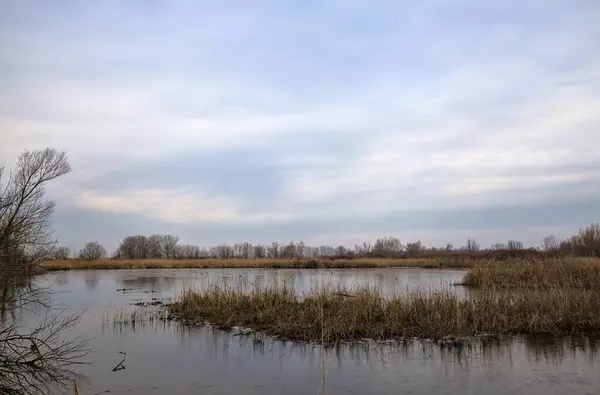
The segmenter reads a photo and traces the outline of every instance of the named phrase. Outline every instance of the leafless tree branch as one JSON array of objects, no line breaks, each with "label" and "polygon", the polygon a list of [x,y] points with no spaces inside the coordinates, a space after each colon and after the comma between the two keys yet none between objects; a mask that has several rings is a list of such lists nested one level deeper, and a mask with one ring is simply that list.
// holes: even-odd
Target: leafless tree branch
[{"label": "leafless tree branch", "polygon": [[[0,393],[26,395],[46,394],[51,386],[65,386],[72,376],[71,367],[84,362],[80,360],[87,355],[87,341],[79,338],[68,340],[62,337],[65,331],[77,323],[81,315],[65,316],[61,313],[54,313],[48,297],[50,290],[38,288],[31,277],[39,273],[39,261],[51,255],[56,243],[52,236],[51,222],[55,203],[45,198],[45,184],[71,171],[66,153],[49,148],[42,150],[26,151],[19,156],[14,170],[10,172],[8,179],[3,185],[4,168],[0,169]],[[43,311],[36,326],[29,328],[19,327],[14,313],[20,310],[35,311],[36,305]]]}]

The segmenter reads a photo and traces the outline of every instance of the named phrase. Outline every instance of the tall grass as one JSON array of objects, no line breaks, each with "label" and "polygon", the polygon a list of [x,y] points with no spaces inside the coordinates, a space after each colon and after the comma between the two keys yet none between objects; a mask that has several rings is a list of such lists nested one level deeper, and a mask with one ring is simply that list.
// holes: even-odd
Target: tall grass
[{"label": "tall grass", "polygon": [[464,279],[463,285],[475,288],[530,288],[537,289],[568,288],[592,290],[600,290],[600,259],[594,258],[563,258],[538,261],[521,260],[502,262],[488,262],[479,264],[470,269]]},{"label": "tall grass", "polygon": [[385,297],[378,289],[362,288],[350,296],[344,289],[319,289],[301,297],[285,286],[248,291],[214,288],[201,292],[186,292],[169,308],[172,314],[188,322],[209,322],[225,329],[235,326],[248,327],[278,337],[291,340],[316,341],[334,342],[359,340],[365,338],[378,340],[389,339],[404,339],[412,337],[438,339],[451,336],[458,337],[489,333],[498,334],[514,333],[523,334],[537,334],[541,333],[568,334],[600,333],[600,293],[586,290],[567,290],[555,289],[543,292],[529,289],[511,293],[482,291],[473,297],[462,299],[450,291],[434,293],[423,291],[416,291]]}]

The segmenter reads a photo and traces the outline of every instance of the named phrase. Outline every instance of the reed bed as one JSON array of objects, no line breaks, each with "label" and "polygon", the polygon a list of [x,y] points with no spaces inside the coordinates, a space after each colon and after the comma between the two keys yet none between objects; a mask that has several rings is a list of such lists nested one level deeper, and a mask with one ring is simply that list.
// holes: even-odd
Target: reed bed
[{"label": "reed bed", "polygon": [[57,270],[83,270],[87,269],[106,270],[131,269],[190,268],[282,268],[307,269],[328,268],[367,268],[400,267],[443,268],[463,268],[473,266],[475,261],[456,259],[447,259],[425,258],[421,259],[405,258],[399,259],[362,258],[358,259],[205,259],[183,260],[154,259],[134,260],[125,260],[105,259],[88,261],[75,259],[61,260],[49,260],[42,262],[41,266],[46,270],[52,271]]},{"label": "reed bed", "polygon": [[377,340],[418,338],[439,340],[450,337],[458,338],[484,334],[536,334],[551,333],[555,335],[588,334],[600,334],[600,293],[582,289],[574,290],[554,289],[549,291],[523,290],[511,293],[482,291],[471,297],[462,299],[450,291],[438,292],[416,291],[384,297],[378,290],[366,287],[352,293],[339,289],[324,288],[299,297],[292,289],[283,286],[247,291],[229,288],[225,289],[215,288],[201,292],[184,292],[178,300],[169,306],[170,315],[191,324],[210,323],[225,330],[235,326],[248,328],[283,339],[306,341],[320,341],[322,335],[325,342],[355,341],[367,338]]},{"label": "reed bed", "polygon": [[539,261],[518,260],[503,262],[496,262],[490,261],[478,264],[471,268],[465,277],[462,285],[474,288],[525,288],[540,289],[567,288],[593,290],[600,291],[600,258],[562,258]]}]

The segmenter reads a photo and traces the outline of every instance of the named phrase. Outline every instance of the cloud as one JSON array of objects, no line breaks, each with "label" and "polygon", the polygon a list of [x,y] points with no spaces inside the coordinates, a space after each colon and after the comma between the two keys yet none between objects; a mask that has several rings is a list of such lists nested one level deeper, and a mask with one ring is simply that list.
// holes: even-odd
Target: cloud
[{"label": "cloud", "polygon": [[[600,172],[600,154],[596,148],[600,126],[600,30],[593,17],[599,10],[595,3],[562,4],[502,2],[432,1],[409,5],[385,1],[369,3],[330,1],[302,5],[178,2],[137,5],[120,3],[31,5],[25,3],[3,4],[0,10],[0,154],[5,165],[23,150],[51,146],[68,151],[74,171],[48,188],[50,193],[69,214],[69,221],[60,220],[59,234],[82,223],[85,213],[121,216],[148,228],[174,226],[193,237],[195,227],[217,227],[226,235],[256,234],[256,228],[284,230],[290,238],[330,234],[334,226],[357,227],[356,231],[339,231],[351,238],[390,231],[409,232],[396,224],[403,219],[433,241],[454,226],[457,233],[477,230],[500,235],[511,229],[562,229],[575,223],[565,214],[550,225],[532,207],[554,216],[556,208],[579,213],[570,217],[594,222],[595,206],[581,203],[596,199]],[[503,222],[498,220],[497,210],[521,213]],[[474,222],[459,220],[470,211],[482,216]],[[533,239],[534,231],[522,231]]]},{"label": "cloud", "polygon": [[84,208],[118,214],[135,214],[149,217],[172,223],[191,223],[199,221],[229,221],[239,216],[239,209],[235,203],[224,199],[216,199],[206,198],[182,189],[172,191],[158,190],[139,190],[129,194],[119,193],[110,194],[87,191],[77,197],[76,202]]}]

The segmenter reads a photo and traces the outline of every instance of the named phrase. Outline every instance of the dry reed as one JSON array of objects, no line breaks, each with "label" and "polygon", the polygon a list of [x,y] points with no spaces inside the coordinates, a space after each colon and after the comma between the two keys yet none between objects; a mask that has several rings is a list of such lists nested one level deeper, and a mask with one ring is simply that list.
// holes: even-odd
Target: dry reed
[{"label": "dry reed", "polygon": [[258,289],[248,292],[238,289],[224,289],[214,288],[201,292],[185,292],[176,302],[169,306],[171,314],[189,323],[201,323],[208,322],[226,330],[235,326],[247,327],[282,339],[309,341],[320,341],[322,335],[325,342],[354,341],[365,338],[380,340],[387,339],[464,337],[482,334],[539,334],[543,333],[566,334],[600,333],[600,317],[597,313],[600,308],[600,293],[586,290],[566,290],[556,289],[543,292],[532,290],[523,290],[515,293],[481,291],[475,296],[463,299],[449,291],[434,293],[419,291],[385,297],[377,289],[363,288],[349,296],[346,290],[321,289],[300,297],[292,290],[285,287]]},{"label": "dry reed", "polygon": [[491,262],[481,263],[471,268],[465,277],[462,285],[477,288],[532,288],[537,289],[568,288],[594,290],[600,291],[600,259],[594,258],[564,258],[560,259],[550,259],[539,261],[518,260],[503,262]]}]

